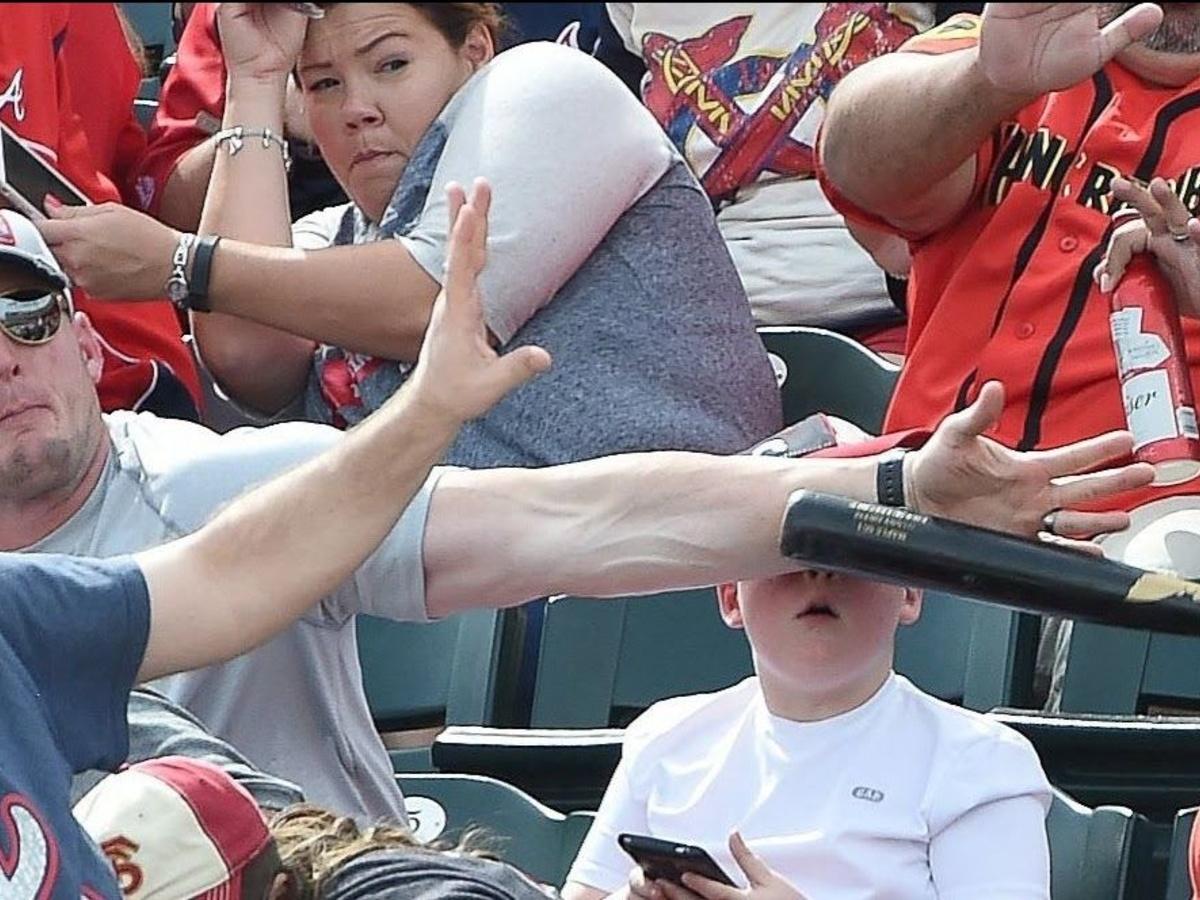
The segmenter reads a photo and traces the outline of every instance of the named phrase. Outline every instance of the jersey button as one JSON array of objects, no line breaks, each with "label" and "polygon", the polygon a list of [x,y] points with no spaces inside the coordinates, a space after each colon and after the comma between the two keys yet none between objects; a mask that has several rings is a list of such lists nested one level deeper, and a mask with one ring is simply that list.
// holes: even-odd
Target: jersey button
[{"label": "jersey button", "polygon": [[1018,325],[1015,331],[1018,338],[1024,340],[1033,336],[1036,330],[1034,324],[1027,322],[1023,322]]},{"label": "jersey button", "polygon": [[1061,250],[1068,253],[1074,251],[1078,246],[1078,239],[1072,235],[1068,235],[1061,238],[1059,244]]}]

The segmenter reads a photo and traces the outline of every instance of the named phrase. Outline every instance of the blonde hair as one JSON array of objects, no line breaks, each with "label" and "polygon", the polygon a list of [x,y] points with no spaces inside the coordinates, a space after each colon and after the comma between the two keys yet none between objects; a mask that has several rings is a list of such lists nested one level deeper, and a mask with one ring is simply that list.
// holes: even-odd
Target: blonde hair
[{"label": "blonde hair", "polygon": [[380,850],[402,850],[417,854],[439,855],[446,854],[493,859],[497,858],[487,845],[488,841],[482,831],[468,828],[457,844],[423,843],[407,827],[383,823],[361,829],[352,817],[342,816],[310,804],[298,804],[276,814],[269,824],[280,860],[289,880],[287,896],[293,900],[315,900],[320,897],[325,886],[347,863],[364,854]]}]

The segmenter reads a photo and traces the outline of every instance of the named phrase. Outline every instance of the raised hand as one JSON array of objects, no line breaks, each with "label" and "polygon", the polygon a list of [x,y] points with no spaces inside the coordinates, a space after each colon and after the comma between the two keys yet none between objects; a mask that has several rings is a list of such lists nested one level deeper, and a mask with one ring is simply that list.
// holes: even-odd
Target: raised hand
[{"label": "raised hand", "polygon": [[287,3],[263,2],[221,2],[218,7],[216,21],[227,72],[232,81],[247,80],[275,82],[282,88],[298,57],[305,37],[308,20],[303,14],[291,9]]},{"label": "raised hand", "polygon": [[469,201],[460,185],[452,183],[446,186],[451,227],[443,288],[434,305],[416,368],[410,380],[422,404],[463,423],[485,413],[508,393],[551,366],[551,357],[542,347],[524,346],[500,356],[493,348],[485,322],[478,278],[486,262],[487,219],[491,198],[490,186],[482,179],[476,179]]},{"label": "raised hand", "polygon": [[1100,22],[1100,3],[988,3],[983,10],[978,54],[980,71],[996,88],[1014,94],[1032,97],[1067,88],[1091,76],[1123,49],[1152,32],[1162,21],[1162,9],[1155,3],[1140,3],[1104,26]]},{"label": "raised hand", "polygon": [[652,886],[647,894],[645,887],[640,893],[634,886],[635,879],[631,879],[630,895],[641,900],[805,900],[804,896],[786,879],[769,867],[749,849],[738,832],[732,832],[728,847],[750,886],[743,888],[733,887],[693,873],[683,873],[682,878],[685,888],[664,880],[642,883]]},{"label": "raised hand", "polygon": [[987,382],[972,406],[945,418],[925,445],[905,458],[906,497],[918,511],[1031,537],[1042,530],[1043,516],[1055,510],[1055,532],[1059,537],[1081,538],[1129,527],[1127,512],[1085,512],[1072,509],[1152,482],[1153,468],[1143,463],[1082,475],[1132,451],[1132,438],[1126,431],[1113,432],[1051,450],[1024,452],[1013,451],[982,435],[997,423],[1004,404],[1004,392],[999,382]]},{"label": "raised hand", "polygon": [[1132,257],[1145,251],[1151,254],[1171,286],[1180,311],[1184,315],[1200,318],[1200,224],[1162,177],[1153,179],[1148,188],[1126,179],[1118,178],[1113,180],[1112,189],[1115,198],[1131,204],[1138,215],[1123,220],[1112,233],[1105,255],[1093,273],[1101,291],[1107,294],[1119,284]]}]

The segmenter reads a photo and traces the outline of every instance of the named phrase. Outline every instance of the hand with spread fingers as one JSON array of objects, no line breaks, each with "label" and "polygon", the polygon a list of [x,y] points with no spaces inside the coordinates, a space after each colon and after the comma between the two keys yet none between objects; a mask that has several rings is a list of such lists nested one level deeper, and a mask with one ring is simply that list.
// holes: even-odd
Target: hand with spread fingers
[{"label": "hand with spread fingers", "polygon": [[443,288],[435,302],[425,338],[410,384],[425,407],[436,407],[439,413],[449,412],[455,420],[464,423],[485,413],[512,390],[551,367],[550,353],[538,346],[520,346],[500,356],[493,347],[485,321],[478,279],[485,265],[491,189],[485,179],[476,179],[469,199],[461,186],[453,182],[446,185],[450,232]]},{"label": "hand with spread fingers", "polygon": [[645,879],[640,868],[634,870],[631,876],[628,893],[630,897],[640,900],[806,900],[805,896],[783,877],[769,867],[749,849],[741,835],[735,831],[730,836],[729,849],[749,884],[747,888],[733,887],[693,873],[683,873],[684,887],[669,881]]},{"label": "hand with spread fingers", "polygon": [[1092,274],[1102,292],[1109,293],[1118,285],[1134,255],[1140,253],[1150,253],[1172,287],[1181,314],[1200,318],[1200,222],[1190,212],[1164,179],[1155,177],[1147,187],[1123,178],[1115,178],[1112,183],[1113,197],[1131,207],[1117,213],[1118,223],[1111,237],[1104,257]]},{"label": "hand with spread fingers", "polygon": [[1004,407],[1004,389],[998,382],[984,383],[974,404],[945,418],[922,448],[904,457],[905,493],[910,505],[921,512],[1030,537],[1052,529],[1059,538],[1076,539],[1128,528],[1129,514],[1120,511],[1086,512],[1074,508],[1151,483],[1154,474],[1150,465],[1138,463],[1104,471],[1094,471],[1103,465],[1130,455],[1133,437],[1126,431],[1111,432],[1054,449],[1024,452],[1012,450],[984,436],[998,421]]}]

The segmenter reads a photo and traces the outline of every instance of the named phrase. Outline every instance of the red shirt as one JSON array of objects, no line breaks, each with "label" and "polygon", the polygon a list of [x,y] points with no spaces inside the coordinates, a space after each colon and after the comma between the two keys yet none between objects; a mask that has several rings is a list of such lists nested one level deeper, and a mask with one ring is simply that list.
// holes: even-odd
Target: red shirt
[{"label": "red shirt", "polygon": [[223,112],[226,74],[216,26],[216,3],[197,3],[189,17],[177,47],[176,60],[160,92],[159,103],[149,134],[147,150],[142,160],[135,193],[142,208],[152,213],[157,212],[162,190],[180,158],[188,151],[219,130]]},{"label": "red shirt", "polygon": [[[76,114],[64,54],[72,5],[63,3],[15,4],[0,5],[0,119],[96,202],[121,200],[112,182],[98,170],[80,117]],[[193,358],[183,342],[179,323],[172,306],[165,301],[128,303],[94,301],[78,289],[72,291],[77,308],[87,313],[102,338],[105,352],[104,367],[98,389],[103,409],[140,408],[157,392],[180,382],[197,405],[201,394]],[[109,48],[110,53],[130,53],[119,28],[120,45]]]},{"label": "red shirt", "polygon": [[75,109],[79,115],[98,169],[111,180],[128,200],[131,174],[145,152],[146,134],[137,120],[134,108],[142,77],[141,69],[128,43],[113,3],[70,3],[69,8],[69,27],[63,55]]},{"label": "red shirt", "polygon": [[[913,267],[910,283],[907,355],[885,423],[885,429],[933,428],[944,415],[967,404],[986,379],[1004,383],[1008,402],[994,436],[1007,445],[1024,449],[1053,447],[1126,426],[1108,319],[1110,302],[1097,289],[1090,275],[1103,254],[1112,222],[1111,179],[1118,174],[1147,181],[1157,174],[1169,178],[1193,214],[1200,209],[1200,79],[1178,89],[1151,86],[1115,62],[1071,89],[1045,95],[1003,123],[978,153],[974,196],[957,220],[933,235],[912,241]],[[906,44],[902,50],[935,53],[956,51],[977,41],[979,19],[959,16]],[[835,207],[849,217],[888,229],[887,223],[854,207],[831,186],[822,168],[821,181]],[[1108,505],[1127,508],[1170,494],[1195,492],[1194,482],[1173,488],[1141,491]],[[1200,321],[1183,320],[1194,382],[1200,362]]]}]

